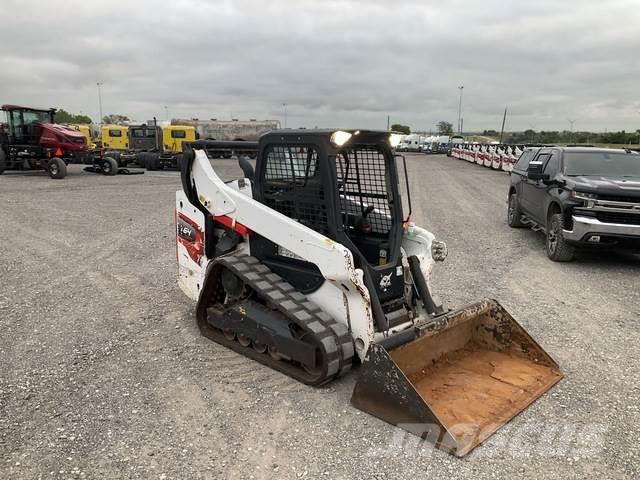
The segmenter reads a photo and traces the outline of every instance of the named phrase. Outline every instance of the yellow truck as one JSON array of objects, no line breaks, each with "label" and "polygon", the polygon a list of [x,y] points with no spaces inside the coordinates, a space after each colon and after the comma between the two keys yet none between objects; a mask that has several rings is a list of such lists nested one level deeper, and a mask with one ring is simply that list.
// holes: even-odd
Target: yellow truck
[{"label": "yellow truck", "polygon": [[194,126],[171,125],[162,128],[163,148],[164,152],[183,153],[183,142],[191,142],[196,140],[196,134]]},{"label": "yellow truck", "polygon": [[93,150],[97,147],[92,137],[90,126],[86,124],[69,124],[68,126],[82,133],[86,139],[89,150]]},{"label": "yellow truck", "polygon": [[101,136],[102,148],[109,150],[129,150],[129,144],[128,127],[120,125],[104,125],[101,129]]}]

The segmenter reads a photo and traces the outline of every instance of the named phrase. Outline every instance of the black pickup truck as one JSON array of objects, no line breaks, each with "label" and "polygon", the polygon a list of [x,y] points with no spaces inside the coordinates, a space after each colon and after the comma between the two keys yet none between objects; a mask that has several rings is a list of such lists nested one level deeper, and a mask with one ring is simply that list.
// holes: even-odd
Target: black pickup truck
[{"label": "black pickup truck", "polygon": [[508,197],[508,225],[514,228],[527,226],[546,233],[546,251],[549,258],[555,261],[572,261],[576,247],[583,245],[595,245],[640,248],[640,155],[629,150],[575,147],[526,148],[513,167]]}]

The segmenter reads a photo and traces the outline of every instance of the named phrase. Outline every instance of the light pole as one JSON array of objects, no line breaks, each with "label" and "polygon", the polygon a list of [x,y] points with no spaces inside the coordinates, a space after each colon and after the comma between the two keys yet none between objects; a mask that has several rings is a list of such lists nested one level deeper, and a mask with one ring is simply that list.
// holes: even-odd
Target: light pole
[{"label": "light pole", "polygon": [[101,87],[103,84],[102,82],[98,82],[96,83],[98,91],[99,109],[99,124],[102,124],[103,120],[102,100],[101,97]]},{"label": "light pole", "polygon": [[459,86],[458,88],[460,93],[459,94],[459,100],[458,121],[458,134],[461,135],[462,133],[461,114],[462,108],[462,104],[463,92],[464,86]]},{"label": "light pole", "polygon": [[284,103],[281,105],[283,106],[284,120],[284,128],[287,128],[287,105],[288,104]]},{"label": "light pole", "polygon": [[164,106],[165,112],[165,120],[168,121],[168,106]]},{"label": "light pole", "polygon": [[573,130],[574,124],[576,120],[574,119],[567,119],[570,125],[570,140],[573,141]]},{"label": "light pole", "polygon": [[500,136],[500,141],[499,139],[500,144],[502,144],[504,132],[505,123],[506,121],[507,111],[507,107],[505,107],[502,124]]}]

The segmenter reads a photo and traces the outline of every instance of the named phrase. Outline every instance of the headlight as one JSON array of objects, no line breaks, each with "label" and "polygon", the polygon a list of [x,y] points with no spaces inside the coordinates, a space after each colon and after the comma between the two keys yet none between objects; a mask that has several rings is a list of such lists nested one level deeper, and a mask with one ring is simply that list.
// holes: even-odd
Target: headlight
[{"label": "headlight", "polygon": [[571,197],[577,199],[585,201],[594,200],[598,198],[596,194],[588,193],[584,192],[572,191],[571,193]]},{"label": "headlight", "polygon": [[344,131],[336,131],[331,135],[330,142],[339,147],[344,145],[352,136],[352,134],[348,132]]},{"label": "headlight", "polygon": [[392,148],[396,148],[399,144],[402,136],[399,134],[391,134],[389,137],[389,143]]}]

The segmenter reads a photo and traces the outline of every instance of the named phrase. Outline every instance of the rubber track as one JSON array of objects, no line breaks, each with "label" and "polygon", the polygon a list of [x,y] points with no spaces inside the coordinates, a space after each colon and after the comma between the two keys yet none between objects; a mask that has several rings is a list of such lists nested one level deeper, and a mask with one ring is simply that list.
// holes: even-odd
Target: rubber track
[{"label": "rubber track", "polygon": [[258,295],[264,303],[280,312],[291,322],[296,324],[308,335],[313,335],[314,344],[320,348],[323,361],[322,373],[317,377],[306,372],[301,366],[285,360],[275,360],[267,353],[258,353],[250,347],[243,347],[236,341],[230,341],[217,329],[209,327],[208,337],[244,355],[282,372],[307,384],[318,386],[327,383],[349,371],[352,365],[354,350],[352,339],[346,326],[336,321],[281,277],[255,258],[247,255],[232,255],[216,258],[215,263],[231,271]]}]

